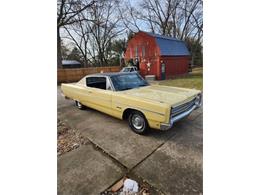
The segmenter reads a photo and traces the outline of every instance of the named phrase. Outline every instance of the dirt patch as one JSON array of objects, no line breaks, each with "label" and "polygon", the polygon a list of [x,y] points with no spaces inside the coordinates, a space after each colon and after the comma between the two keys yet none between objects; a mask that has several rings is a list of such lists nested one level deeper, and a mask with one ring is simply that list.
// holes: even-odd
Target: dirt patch
[{"label": "dirt patch", "polygon": [[65,153],[73,150],[79,147],[83,144],[85,143],[83,136],[75,129],[72,128],[64,122],[62,120],[58,119],[57,124],[57,155],[59,156]]}]

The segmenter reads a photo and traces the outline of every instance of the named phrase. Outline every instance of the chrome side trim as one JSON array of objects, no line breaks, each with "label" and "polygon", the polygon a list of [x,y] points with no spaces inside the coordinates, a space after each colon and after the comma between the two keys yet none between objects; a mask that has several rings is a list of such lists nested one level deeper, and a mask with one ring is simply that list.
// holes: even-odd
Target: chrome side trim
[{"label": "chrome side trim", "polygon": [[107,75],[107,79],[112,89],[110,90],[115,91],[116,91],[113,83],[110,77],[108,76]]},{"label": "chrome side trim", "polygon": [[119,105],[123,105],[127,107],[128,108],[134,109],[142,111],[143,110],[149,112],[151,112],[162,116],[166,116],[164,115],[166,114],[157,112],[150,110],[149,110],[142,108],[138,107],[134,107],[129,105],[118,102],[114,102],[116,106]]}]

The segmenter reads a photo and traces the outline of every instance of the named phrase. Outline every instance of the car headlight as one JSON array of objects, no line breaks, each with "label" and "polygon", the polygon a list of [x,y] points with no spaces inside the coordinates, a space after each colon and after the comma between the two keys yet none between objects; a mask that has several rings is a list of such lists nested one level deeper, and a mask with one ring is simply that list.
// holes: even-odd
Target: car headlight
[{"label": "car headlight", "polygon": [[198,94],[195,99],[195,104],[198,108],[201,104],[201,94]]}]

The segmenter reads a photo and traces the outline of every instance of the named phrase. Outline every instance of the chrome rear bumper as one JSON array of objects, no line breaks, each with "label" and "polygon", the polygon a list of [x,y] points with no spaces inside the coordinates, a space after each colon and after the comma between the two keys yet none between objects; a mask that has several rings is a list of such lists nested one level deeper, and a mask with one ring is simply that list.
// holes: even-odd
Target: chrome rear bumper
[{"label": "chrome rear bumper", "polygon": [[162,123],[160,126],[160,130],[167,130],[171,128],[172,128],[173,124],[183,118],[187,116],[194,110],[199,107],[201,106],[193,105],[190,109],[184,112],[180,113],[180,114],[175,116],[170,119],[170,123]]}]

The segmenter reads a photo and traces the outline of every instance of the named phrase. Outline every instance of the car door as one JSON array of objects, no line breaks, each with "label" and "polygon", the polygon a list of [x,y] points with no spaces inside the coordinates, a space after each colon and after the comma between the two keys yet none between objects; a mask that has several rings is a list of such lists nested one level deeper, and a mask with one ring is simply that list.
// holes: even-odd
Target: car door
[{"label": "car door", "polygon": [[86,80],[81,82],[83,83],[80,83],[80,86],[78,90],[77,91],[77,97],[75,97],[75,100],[77,100],[82,103],[82,104],[87,106],[89,107],[93,107],[93,102],[94,104],[92,94],[92,88],[88,87],[87,84],[87,80],[92,80],[96,78],[88,77],[84,79]]},{"label": "car door", "polygon": [[95,109],[108,114],[111,114],[111,110],[112,94],[111,86],[107,85],[109,84],[108,79],[106,76],[95,76],[91,77],[87,77],[86,80],[86,93],[87,99],[89,106]]}]

